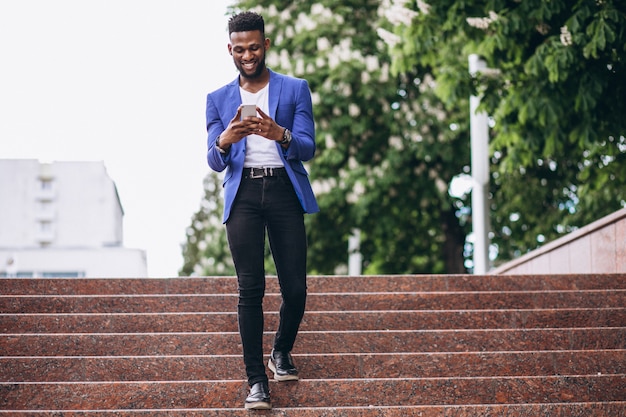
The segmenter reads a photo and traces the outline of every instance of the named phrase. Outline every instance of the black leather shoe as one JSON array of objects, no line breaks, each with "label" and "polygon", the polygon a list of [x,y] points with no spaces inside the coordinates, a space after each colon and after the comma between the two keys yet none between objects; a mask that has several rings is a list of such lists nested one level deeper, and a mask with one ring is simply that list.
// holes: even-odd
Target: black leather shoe
[{"label": "black leather shoe", "polygon": [[272,408],[270,400],[269,387],[267,382],[259,382],[252,385],[248,396],[245,401],[245,409],[270,409]]},{"label": "black leather shoe", "polygon": [[299,379],[298,372],[293,362],[291,354],[283,352],[272,350],[268,365],[269,369],[274,373],[274,379],[278,381],[290,381]]}]

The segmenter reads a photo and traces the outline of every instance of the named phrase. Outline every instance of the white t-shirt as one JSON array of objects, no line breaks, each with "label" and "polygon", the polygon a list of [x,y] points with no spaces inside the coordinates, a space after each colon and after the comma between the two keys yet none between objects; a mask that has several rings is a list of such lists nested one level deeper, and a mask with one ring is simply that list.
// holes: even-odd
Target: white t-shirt
[{"label": "white t-shirt", "polygon": [[[246,150],[244,163],[244,167],[283,167],[284,165],[276,147],[276,142],[259,135],[253,134],[247,136]],[[242,104],[254,104],[261,109],[264,113],[269,114],[269,82],[265,87],[255,93],[251,93],[241,88],[240,92],[242,100]]]}]

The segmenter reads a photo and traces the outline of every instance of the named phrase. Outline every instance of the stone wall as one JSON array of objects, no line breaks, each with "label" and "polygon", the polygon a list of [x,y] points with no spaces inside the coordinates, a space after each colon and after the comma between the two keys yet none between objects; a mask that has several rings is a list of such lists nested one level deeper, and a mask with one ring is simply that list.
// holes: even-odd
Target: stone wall
[{"label": "stone wall", "polygon": [[544,246],[521,257],[491,270],[490,274],[535,274],[622,273],[626,272],[626,209],[622,209]]}]

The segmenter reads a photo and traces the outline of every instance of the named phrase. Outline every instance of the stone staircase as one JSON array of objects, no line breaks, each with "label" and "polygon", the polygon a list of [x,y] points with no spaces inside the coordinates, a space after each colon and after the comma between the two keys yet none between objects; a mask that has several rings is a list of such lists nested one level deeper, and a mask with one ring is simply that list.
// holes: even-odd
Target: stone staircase
[{"label": "stone staircase", "polygon": [[[299,382],[271,383],[273,411],[249,411],[242,408],[247,391],[236,319],[236,281],[232,277],[155,279],[0,279],[0,414],[39,416],[247,416],[251,414],[302,417],[325,416],[368,417],[395,416],[626,416],[626,274],[595,275],[489,276],[447,275],[331,277],[310,276],[307,311],[293,354],[302,376]],[[270,351],[280,301],[275,277],[269,278],[266,299],[266,353]]]}]

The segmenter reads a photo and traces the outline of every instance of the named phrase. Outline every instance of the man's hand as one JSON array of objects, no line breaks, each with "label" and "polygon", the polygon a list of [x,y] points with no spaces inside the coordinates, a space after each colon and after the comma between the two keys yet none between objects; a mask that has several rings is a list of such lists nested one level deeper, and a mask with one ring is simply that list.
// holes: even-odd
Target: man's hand
[{"label": "man's hand", "polygon": [[261,118],[253,118],[260,120],[258,127],[258,131],[257,134],[271,140],[277,141],[279,142],[283,140],[283,134],[284,128],[280,126],[269,116],[257,107],[257,112],[260,114]]},{"label": "man's hand", "polygon": [[278,125],[271,117],[266,114],[257,106],[256,110],[261,117],[249,116],[241,120],[241,105],[233,118],[229,123],[226,129],[220,136],[219,144],[222,149],[226,150],[234,143],[238,142],[245,137],[252,134],[258,135],[274,141],[282,142],[283,136],[284,128]]},{"label": "man's hand", "polygon": [[235,116],[230,121],[226,129],[219,135],[219,147],[225,150],[229,149],[232,144],[240,141],[244,137],[254,133],[258,130],[260,119],[256,117],[247,117],[241,121],[241,114],[242,108],[240,105]]}]

